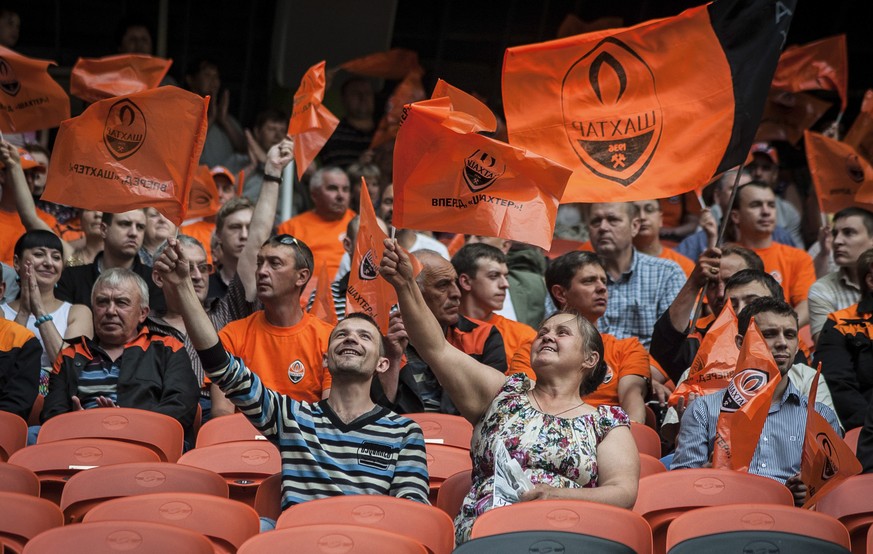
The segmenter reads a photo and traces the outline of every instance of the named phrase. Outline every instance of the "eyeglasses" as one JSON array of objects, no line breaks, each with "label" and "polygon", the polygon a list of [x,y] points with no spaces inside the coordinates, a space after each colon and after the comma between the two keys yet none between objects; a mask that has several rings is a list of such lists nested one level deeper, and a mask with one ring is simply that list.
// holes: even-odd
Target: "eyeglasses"
[{"label": "eyeglasses", "polygon": [[283,245],[294,246],[299,254],[305,269],[312,269],[309,265],[308,259],[303,250],[300,244],[300,241],[291,235],[285,234],[281,234],[274,237],[276,241]]},{"label": "eyeglasses", "polygon": [[196,264],[189,262],[189,271],[192,275],[196,269],[201,275],[210,275],[214,273],[215,269],[212,264],[206,263]]}]

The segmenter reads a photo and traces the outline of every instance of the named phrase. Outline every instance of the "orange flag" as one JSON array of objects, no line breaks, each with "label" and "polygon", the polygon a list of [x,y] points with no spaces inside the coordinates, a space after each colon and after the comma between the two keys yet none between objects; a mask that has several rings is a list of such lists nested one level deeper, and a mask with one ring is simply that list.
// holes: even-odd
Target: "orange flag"
[{"label": "orange flag", "polygon": [[738,331],[737,318],[731,303],[726,302],[721,312],[710,327],[700,344],[699,348],[691,365],[686,380],[678,384],[674,392],[670,395],[669,404],[675,407],[680,397],[687,399],[690,393],[701,395],[709,394],[727,387],[737,366],[737,359],[739,355],[735,339]]},{"label": "orange flag", "polygon": [[759,441],[776,386],[781,380],[781,376],[768,346],[753,319],[744,338],[737,363],[737,368],[723,396],[721,411],[718,420],[713,452],[712,467],[717,468],[747,471]]},{"label": "orange flag", "polygon": [[332,279],[327,270],[327,264],[323,262],[320,268],[318,278],[318,284],[316,289],[314,302],[310,310],[310,313],[325,322],[335,326],[338,321],[334,302],[332,297],[331,288]]},{"label": "orange flag", "polygon": [[172,60],[144,55],[125,54],[93,59],[79,58],[71,73],[70,90],[71,94],[89,102],[140,92],[158,87],[172,64]]},{"label": "orange flag", "polygon": [[422,72],[417,53],[411,50],[400,48],[396,48],[387,51],[374,53],[345,62],[340,67],[350,72],[369,77],[396,80],[402,79],[414,71]]},{"label": "orange flag", "polygon": [[850,145],[863,157],[869,162],[873,163],[873,90],[868,89],[865,93],[862,103],[860,112],[844,138],[844,142]]},{"label": "orange flag", "polygon": [[421,79],[423,73],[420,68],[409,72],[394,90],[386,103],[385,113],[378,125],[370,145],[371,150],[396,139],[401,122],[404,106],[411,103],[422,100],[426,97]]},{"label": "orange flag", "polygon": [[861,473],[862,467],[858,459],[839,434],[814,408],[819,378],[821,371],[821,363],[819,363],[816,375],[811,387],[808,399],[808,409],[801,463],[801,481],[808,486],[809,495],[802,507],[807,508],[811,507],[830,491],[851,476]]},{"label": "orange flag", "polygon": [[832,90],[837,92],[841,99],[841,111],[845,110],[847,103],[848,75],[848,61],[845,33],[803,45],[794,45],[786,49],[779,59],[778,65],[773,78],[772,89],[796,92],[807,90]]},{"label": "orange flag", "polygon": [[80,208],[117,213],[141,207],[154,207],[178,226],[185,218],[190,188],[206,135],[208,99],[175,87],[162,87],[124,97],[103,100],[90,105],[81,116],[62,122],[55,144],[43,199],[49,201]]},{"label": "orange flag", "polygon": [[815,187],[821,212],[833,213],[845,208],[861,203],[873,204],[873,168],[868,161],[860,157],[850,145],[807,130],[804,134],[807,159],[813,183]]},{"label": "orange flag", "polygon": [[334,131],[339,121],[322,103],[325,91],[325,62],[322,61],[309,69],[301,80],[301,84],[294,96],[292,113],[289,123],[288,134],[294,138],[294,155],[297,171],[298,179],[302,177],[305,171],[323,147]]},{"label": "orange flag", "polygon": [[64,90],[47,72],[48,65],[56,65],[55,62],[26,57],[0,45],[0,131],[10,133],[18,133],[58,127],[63,120],[70,118],[70,107],[69,98]]},{"label": "orange flag", "polygon": [[217,213],[220,207],[217,188],[212,174],[208,166],[204,165],[200,165],[196,168],[192,182],[189,194],[188,208],[186,214],[186,218],[200,218],[213,216]]},{"label": "orange flag", "polygon": [[743,162],[752,144],[781,47],[783,33],[787,31],[796,2],[792,0],[720,0],[667,19],[647,22],[630,28],[596,32],[543,43],[509,48],[504,55],[503,96],[510,143],[538,153],[574,171],[561,202],[613,202],[677,196],[709,182],[714,176]]},{"label": "orange flag", "polygon": [[768,97],[763,117],[755,136],[755,142],[764,142],[785,141],[796,145],[803,136],[803,132],[813,126],[831,107],[832,103],[818,98],[808,93],[795,93],[784,91],[771,91]]},{"label": "orange flag", "polygon": [[[439,79],[431,96],[432,99],[446,97],[450,99],[454,110],[472,115],[476,119],[481,122],[482,131],[494,132],[497,126],[496,118],[489,108],[483,103],[471,95],[453,86],[441,79]],[[457,129],[460,131],[466,130],[464,129]]]},{"label": "orange flag", "polygon": [[475,115],[457,111],[450,96],[412,104],[408,108],[406,118],[398,134],[394,155],[394,224],[401,228],[441,231],[497,237],[524,242],[549,249],[553,234],[558,203],[563,193],[570,171],[540,156],[478,134],[485,126]]},{"label": "orange flag", "polygon": [[378,274],[384,248],[384,240],[389,238],[379,226],[365,181],[361,187],[359,212],[360,218],[359,227],[352,259],[347,292],[346,313],[364,312],[374,318],[383,334],[387,334],[391,308],[397,303],[396,293],[391,285]]}]

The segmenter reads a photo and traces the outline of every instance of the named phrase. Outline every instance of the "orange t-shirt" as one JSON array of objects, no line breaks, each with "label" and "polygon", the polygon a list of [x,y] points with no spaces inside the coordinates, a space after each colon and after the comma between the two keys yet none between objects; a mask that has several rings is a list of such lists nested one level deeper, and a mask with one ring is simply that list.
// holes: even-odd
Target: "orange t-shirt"
[{"label": "orange t-shirt", "polygon": [[800,303],[807,300],[809,289],[816,279],[813,260],[805,251],[778,243],[774,241],[770,247],[752,250],[763,259],[765,270],[772,275],[783,288],[785,298],[792,306],[796,306]]},{"label": "orange t-shirt", "polygon": [[664,227],[673,228],[681,225],[684,214],[688,213],[698,215],[701,213],[700,203],[694,192],[689,192],[684,194],[660,199],[658,200],[662,214],[662,224]]},{"label": "orange t-shirt", "polygon": [[[11,266],[13,265],[14,251],[14,246],[17,241],[26,231],[17,211],[5,211],[0,208],[0,243],[0,261]],[[58,223],[53,216],[41,210],[37,209],[37,215],[41,219],[57,234]]]},{"label": "orange t-shirt", "polygon": [[671,260],[678,264],[688,278],[695,267],[695,263],[685,256],[666,246],[662,248],[662,253],[657,257],[664,259]]},{"label": "orange t-shirt", "polygon": [[301,321],[291,327],[276,327],[267,322],[264,312],[260,310],[246,318],[229,323],[219,333],[222,344],[228,352],[243,359],[246,365],[259,376],[264,386],[299,401],[316,402],[321,400],[323,391],[331,387],[331,378],[328,370],[323,367],[323,358],[328,349],[329,335],[334,327],[305,312]]},{"label": "orange t-shirt", "polygon": [[[531,345],[537,334],[534,329],[525,324],[514,321],[495,313],[486,321],[497,328],[503,338],[506,356],[506,360],[511,363],[511,367],[515,367],[514,373],[521,371],[532,375],[532,370],[530,366],[530,353]],[[506,375],[512,375],[508,370]]]},{"label": "orange t-shirt", "polygon": [[201,242],[206,252],[207,262],[211,264],[213,259],[211,248],[211,239],[215,229],[215,223],[211,223],[206,221],[201,220],[181,227],[180,232],[196,239]]},{"label": "orange t-shirt", "polygon": [[313,211],[308,211],[292,218],[280,224],[277,230],[278,234],[289,234],[302,241],[311,249],[314,257],[314,274],[319,271],[322,263],[326,263],[328,275],[332,278],[337,273],[344,251],[342,243],[348,223],[356,214],[351,210],[347,210],[345,214],[341,219],[334,221],[325,221]]}]

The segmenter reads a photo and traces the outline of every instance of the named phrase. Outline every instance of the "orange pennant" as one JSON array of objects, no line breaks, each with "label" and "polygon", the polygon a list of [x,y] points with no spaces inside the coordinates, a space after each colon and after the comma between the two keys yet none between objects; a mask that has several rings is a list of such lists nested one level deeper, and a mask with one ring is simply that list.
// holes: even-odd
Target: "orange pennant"
[{"label": "orange pennant", "polygon": [[391,308],[397,304],[396,293],[391,285],[378,274],[384,248],[384,240],[389,238],[379,226],[366,184],[364,181],[361,188],[359,214],[360,218],[359,227],[352,259],[347,292],[346,313],[364,312],[375,319],[383,334],[387,334]]},{"label": "orange pennant", "polygon": [[58,132],[43,198],[48,201],[85,209],[118,213],[141,207],[154,207],[178,226],[185,219],[190,187],[206,136],[208,99],[175,87],[161,87],[121,98],[103,100],[90,105],[82,115],[63,122]]},{"label": "orange pennant", "polygon": [[[516,240],[549,249],[553,235],[558,204],[570,171],[538,155],[477,134],[477,117],[456,110],[450,98],[443,97],[408,105],[407,116],[399,132],[394,154],[394,204],[393,223],[400,228],[429,230],[472,234]],[[456,130],[467,124],[471,131],[464,133]]]},{"label": "orange pennant", "polygon": [[315,293],[315,299],[309,313],[331,325],[336,325],[338,320],[331,291],[331,276],[328,275],[327,264],[323,262],[319,271],[318,280],[318,284]]},{"label": "orange pennant", "polygon": [[64,90],[49,74],[47,69],[49,65],[56,65],[55,62],[26,57],[0,45],[0,131],[10,133],[19,133],[57,127],[64,120],[70,118],[70,105],[69,98]]},{"label": "orange pennant", "polygon": [[758,125],[781,46],[783,32],[787,31],[795,1],[780,1],[782,11],[776,8],[776,0],[720,0],[667,19],[652,21],[624,29],[615,29],[506,49],[503,72],[503,96],[510,144],[531,150],[573,170],[562,202],[613,202],[672,197],[708,183],[716,175],[741,163],[746,157]]},{"label": "orange pennant", "polygon": [[217,188],[212,173],[207,165],[201,165],[196,168],[190,189],[186,219],[209,217],[215,215],[218,211],[220,207]]},{"label": "orange pennant", "polygon": [[768,97],[763,117],[755,136],[755,142],[764,142],[785,141],[796,145],[803,136],[803,132],[813,126],[833,104],[804,92],[795,93],[784,91],[771,91]]},{"label": "orange pennant", "polygon": [[820,362],[809,393],[806,427],[801,462],[801,481],[808,486],[808,497],[802,507],[807,508],[811,507],[829,492],[851,476],[861,473],[862,467],[852,450],[824,418],[814,408],[819,378],[821,371]]},{"label": "orange pennant", "polygon": [[690,368],[686,380],[680,383],[669,397],[669,404],[675,407],[680,397],[687,399],[689,394],[707,395],[728,386],[736,368],[739,351],[736,345],[736,336],[738,331],[737,317],[730,302],[725,302],[723,309],[704,336]]},{"label": "orange pennant", "polygon": [[776,387],[781,380],[781,375],[768,346],[764,340],[753,318],[742,345],[737,362],[737,368],[728,386],[725,390],[717,423],[712,465],[717,468],[747,471],[757,447]]},{"label": "orange pennant", "polygon": [[804,135],[807,159],[813,183],[815,187],[821,212],[832,213],[860,203],[873,204],[873,168],[868,161],[860,157],[850,145],[807,130]]},{"label": "orange pennant", "polygon": [[412,72],[417,71],[422,72],[417,53],[411,50],[400,48],[396,48],[387,51],[374,53],[345,62],[340,67],[345,70],[363,76],[393,80],[402,79]]},{"label": "orange pennant", "polygon": [[873,90],[868,89],[865,93],[860,112],[844,138],[844,142],[850,145],[863,157],[869,162],[873,163]]},{"label": "orange pennant", "polygon": [[788,47],[780,57],[772,82],[772,89],[796,92],[810,90],[832,90],[837,92],[841,99],[841,111],[845,110],[847,103],[848,77],[848,61],[845,33],[803,45],[795,45]]},{"label": "orange pennant", "polygon": [[403,80],[396,87],[386,103],[385,113],[378,125],[369,148],[374,149],[384,144],[395,140],[400,126],[403,112],[405,105],[425,99],[425,94],[421,80],[423,73],[421,69],[415,69],[407,74]]},{"label": "orange pennant", "polygon": [[334,131],[339,121],[322,103],[325,91],[325,62],[323,61],[310,68],[301,80],[301,84],[294,96],[292,113],[289,123],[288,134],[294,138],[294,155],[297,171],[298,179],[302,177],[305,171],[315,158]]},{"label": "orange pennant", "polygon": [[70,93],[88,102],[95,102],[101,100],[140,92],[158,87],[172,64],[172,60],[144,55],[125,54],[93,59],[79,58],[71,73]]}]

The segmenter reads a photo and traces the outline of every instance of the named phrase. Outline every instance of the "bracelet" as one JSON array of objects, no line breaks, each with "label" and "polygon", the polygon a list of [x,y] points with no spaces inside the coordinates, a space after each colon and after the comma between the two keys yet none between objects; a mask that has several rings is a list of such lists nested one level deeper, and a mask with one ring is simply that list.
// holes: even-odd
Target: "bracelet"
[{"label": "bracelet", "polygon": [[277,183],[281,184],[283,179],[279,176],[275,176],[266,174],[264,174],[263,179],[264,181],[268,181]]},{"label": "bracelet", "polygon": [[43,324],[49,321],[50,321],[54,320],[51,314],[46,314],[36,318],[35,323],[36,326],[39,327]]}]

